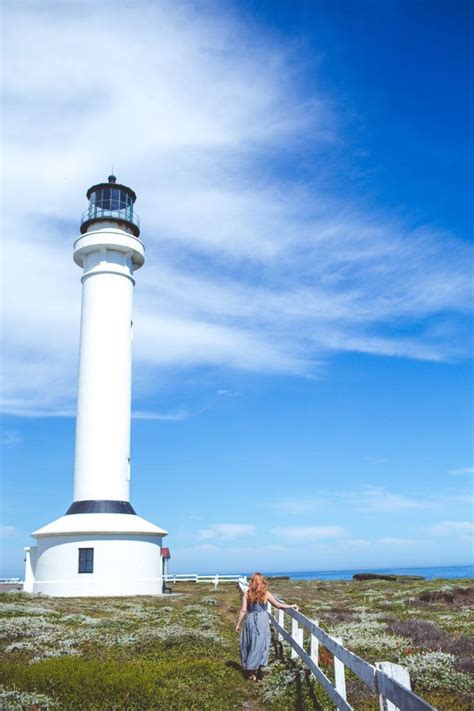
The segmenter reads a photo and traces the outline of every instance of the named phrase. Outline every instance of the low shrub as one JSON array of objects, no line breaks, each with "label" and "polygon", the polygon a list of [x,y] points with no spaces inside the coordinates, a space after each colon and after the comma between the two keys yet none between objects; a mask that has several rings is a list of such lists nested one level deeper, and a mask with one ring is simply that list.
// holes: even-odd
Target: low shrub
[{"label": "low shrub", "polygon": [[400,621],[396,620],[389,623],[387,627],[391,634],[398,635],[409,638],[418,646],[430,650],[441,650],[448,637],[448,635],[436,625],[424,620],[411,619]]},{"label": "low shrub", "polygon": [[474,675],[474,636],[463,635],[451,641],[447,647],[446,651],[448,651],[455,656],[454,668],[461,672]]},{"label": "low shrub", "polygon": [[403,665],[408,668],[415,689],[423,691],[437,690],[441,689],[445,691],[454,691],[464,694],[474,692],[474,680],[467,675],[459,672],[455,670],[454,666],[455,656],[444,652],[435,651],[425,653],[413,654],[403,659]]},{"label": "low shrub", "polygon": [[419,594],[418,599],[423,602],[434,603],[443,603],[453,605],[459,605],[474,604],[474,587],[456,587],[440,590],[430,590],[424,591]]},{"label": "low shrub", "polygon": [[30,708],[46,708],[50,711],[55,711],[60,709],[60,705],[52,698],[42,693],[24,691],[14,688],[8,689],[0,687],[0,707],[1,711],[23,711]]}]

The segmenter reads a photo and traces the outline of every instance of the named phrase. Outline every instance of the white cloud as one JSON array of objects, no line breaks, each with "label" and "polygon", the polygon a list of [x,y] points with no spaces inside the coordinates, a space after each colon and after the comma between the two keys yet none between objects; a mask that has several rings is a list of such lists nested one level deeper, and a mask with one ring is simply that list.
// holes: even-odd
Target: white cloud
[{"label": "white cloud", "polygon": [[424,545],[425,541],[411,538],[386,536],[385,537],[370,539],[344,539],[336,543],[343,547],[348,546],[357,550],[372,549],[380,550],[380,549],[389,547],[392,548],[400,548],[404,549],[408,546]]},{"label": "white cloud", "polygon": [[189,412],[185,410],[179,410],[172,412],[166,413],[162,412],[145,411],[137,410],[132,413],[132,419],[143,420],[150,420],[173,421],[181,421],[185,419],[190,416]]},{"label": "white cloud", "polygon": [[440,496],[440,503],[443,504],[451,503],[455,504],[468,505],[472,507],[474,503],[474,493],[473,491],[463,494],[451,494],[449,493],[444,496]]},{"label": "white cloud", "polygon": [[13,430],[3,430],[0,434],[0,444],[4,447],[12,447],[10,448],[16,447],[21,444],[23,440],[21,436],[17,431]]},{"label": "white cloud", "polygon": [[453,476],[461,476],[474,474],[474,467],[470,466],[465,466],[467,467],[463,467],[455,469],[449,471],[449,474]]},{"label": "white cloud", "polygon": [[213,552],[219,550],[218,546],[217,546],[213,544],[199,544],[199,545],[194,547],[194,548],[206,553]]},{"label": "white cloud", "polygon": [[440,497],[426,496],[421,494],[417,496],[389,491],[383,487],[367,486],[367,487],[355,490],[323,490],[295,498],[286,498],[270,503],[271,507],[278,512],[293,515],[298,515],[328,508],[344,508],[349,507],[353,510],[366,513],[388,513],[406,510],[439,508],[441,504]]},{"label": "white cloud", "polygon": [[290,541],[310,541],[331,538],[337,538],[345,534],[345,530],[339,526],[303,526],[301,527],[277,527],[271,529],[271,533],[276,536],[284,538]]},{"label": "white cloud", "polygon": [[414,509],[427,509],[437,507],[434,502],[423,497],[414,497],[403,494],[391,492],[382,487],[368,487],[358,492],[347,495],[347,502],[352,505],[358,510],[362,512],[393,512]]},{"label": "white cloud", "polygon": [[10,538],[18,536],[21,533],[15,526],[3,525],[1,526],[0,527],[0,537],[3,538]]},{"label": "white cloud", "polygon": [[428,532],[435,535],[445,536],[462,535],[474,532],[474,523],[471,521],[444,521],[427,529]]},{"label": "white cloud", "polygon": [[199,532],[199,537],[201,540],[216,539],[223,541],[227,541],[255,535],[256,528],[255,525],[235,523],[223,523],[219,524],[214,524]]},{"label": "white cloud", "polygon": [[424,542],[422,541],[409,538],[397,537],[384,537],[376,540],[375,543],[379,545],[385,546],[396,547],[401,547],[419,545],[419,544],[423,545]]},{"label": "white cloud", "polygon": [[372,544],[370,540],[364,539],[347,539],[340,542],[344,545],[347,545],[351,547],[364,549],[365,548],[370,548]]},{"label": "white cloud", "polygon": [[[87,186],[105,177],[113,162],[119,178],[137,189],[148,262],[137,277],[134,358],[143,375],[135,396],[153,395],[157,370],[208,366],[262,373],[311,374],[333,352],[352,351],[441,361],[463,353],[463,334],[445,326],[444,314],[465,313],[470,285],[468,248],[451,236],[427,226],[416,227],[366,205],[349,202],[329,190],[319,175],[301,179],[301,156],[321,145],[330,161],[331,147],[341,139],[337,104],[318,90],[307,93],[306,71],[294,47],[278,45],[259,27],[252,30],[231,13],[189,2],[120,3],[120,12],[111,14],[109,4],[75,2],[47,4],[7,3],[4,9],[4,214],[4,254],[15,254],[4,270],[4,411],[19,415],[73,414],[76,384],[80,297],[79,271],[71,261],[71,249]],[[277,153],[285,164],[284,175],[273,167]],[[118,58],[123,47],[127,61]]]},{"label": "white cloud", "polygon": [[324,507],[327,501],[327,497],[322,498],[311,496],[300,498],[286,498],[276,501],[270,503],[271,508],[280,513],[292,515],[298,515],[312,512],[321,508]]}]

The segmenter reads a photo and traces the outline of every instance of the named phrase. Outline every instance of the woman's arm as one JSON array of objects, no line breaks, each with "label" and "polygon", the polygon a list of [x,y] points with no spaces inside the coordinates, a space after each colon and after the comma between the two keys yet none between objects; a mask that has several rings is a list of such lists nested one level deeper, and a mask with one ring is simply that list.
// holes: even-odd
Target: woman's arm
[{"label": "woman's arm", "polygon": [[292,608],[297,610],[298,606],[294,604],[292,605],[285,604],[278,601],[276,599],[270,592],[267,592],[267,599],[271,604],[280,609],[288,609]]},{"label": "woman's arm", "polygon": [[239,632],[240,625],[247,611],[247,595],[248,594],[244,593],[242,599],[242,603],[236,628],[236,632]]}]

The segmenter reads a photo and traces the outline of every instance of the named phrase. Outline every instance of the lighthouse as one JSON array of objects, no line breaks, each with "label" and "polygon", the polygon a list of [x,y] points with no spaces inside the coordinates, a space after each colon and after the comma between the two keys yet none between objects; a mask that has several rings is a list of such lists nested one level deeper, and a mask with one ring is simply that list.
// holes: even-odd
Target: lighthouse
[{"label": "lighthouse", "polygon": [[63,516],[32,533],[38,544],[25,549],[25,591],[56,596],[103,596],[160,594],[163,589],[163,571],[162,541],[168,532],[137,515],[130,502],[130,440],[133,319],[132,310],[136,271],[144,265],[145,249],[140,237],[140,224],[134,208],[137,195],[132,189],[117,182],[112,174],[106,182],[94,185],[87,190],[88,207],[82,215],[80,233],[74,244],[73,260],[82,270],[82,295],[73,501]]}]

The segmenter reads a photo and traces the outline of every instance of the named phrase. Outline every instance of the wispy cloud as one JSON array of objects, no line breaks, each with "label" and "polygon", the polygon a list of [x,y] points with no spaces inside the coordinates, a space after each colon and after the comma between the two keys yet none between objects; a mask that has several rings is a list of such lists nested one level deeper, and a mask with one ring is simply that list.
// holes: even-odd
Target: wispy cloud
[{"label": "wispy cloud", "polygon": [[427,529],[428,532],[435,535],[444,536],[450,536],[470,534],[474,532],[474,523],[471,521],[444,521]]},{"label": "wispy cloud", "polygon": [[17,431],[13,430],[3,430],[0,434],[0,445],[4,447],[14,448],[18,446],[22,443],[23,439]]},{"label": "wispy cloud", "polygon": [[190,413],[185,410],[178,410],[174,412],[161,412],[145,411],[137,410],[132,413],[132,419],[143,420],[150,420],[173,421],[180,421],[185,419],[189,417]]},{"label": "wispy cloud", "polygon": [[[318,174],[302,177],[306,152],[323,148],[329,165],[332,148],[343,138],[338,103],[305,80],[308,71],[291,45],[278,44],[260,28],[249,29],[234,14],[198,7],[195,3],[163,1],[122,4],[116,18],[104,4],[54,3],[54,12],[44,12],[43,5],[8,3],[5,8],[4,143],[5,252],[16,250],[5,274],[3,375],[4,389],[3,410],[17,415],[73,413],[76,382],[80,299],[79,272],[69,257],[86,188],[106,175],[113,161],[119,178],[136,188],[149,260],[137,278],[135,321],[135,362],[144,374],[134,391],[137,400],[154,396],[157,370],[206,366],[260,373],[313,374],[332,353],[348,351],[440,361],[464,354],[465,315],[470,293],[469,248],[454,237],[408,216],[403,220],[361,201],[347,201]],[[117,73],[116,47],[127,47],[127,60]],[[284,152],[285,172],[275,170],[274,157]]]},{"label": "wispy cloud", "polygon": [[0,526],[0,538],[13,538],[19,536],[21,532],[14,526],[7,525],[4,525]]},{"label": "wispy cloud", "polygon": [[207,553],[214,552],[220,549],[217,546],[213,544],[209,544],[203,543],[204,544],[200,544],[196,547],[201,551]]},{"label": "wispy cloud", "polygon": [[321,497],[312,495],[312,496],[297,498],[293,497],[285,498],[275,501],[269,503],[270,507],[275,511],[279,513],[293,515],[298,515],[316,511],[324,507],[327,500],[327,496]]},{"label": "wispy cloud", "polygon": [[449,471],[449,474],[453,476],[466,476],[473,475],[474,473],[474,467],[472,466],[465,466],[467,467],[456,468],[458,469],[453,469]]},{"label": "wispy cloud", "polygon": [[385,546],[396,547],[411,546],[424,543],[425,542],[418,539],[399,537],[384,537],[376,540],[375,543],[379,545]]},{"label": "wispy cloud", "polygon": [[255,525],[236,523],[223,523],[219,524],[214,524],[199,532],[199,536],[200,540],[217,539],[223,541],[228,541],[255,535],[256,528]]},{"label": "wispy cloud", "polygon": [[360,549],[370,548],[372,544],[370,540],[364,539],[343,539],[342,543],[353,548]]},{"label": "wispy cloud", "polygon": [[290,527],[277,527],[271,529],[271,533],[276,536],[283,538],[289,541],[301,541],[308,542],[341,537],[345,534],[345,530],[341,526],[312,526]]},{"label": "wispy cloud", "polygon": [[421,537],[418,538],[408,537],[386,536],[372,539],[342,539],[339,543],[344,546],[349,546],[355,549],[367,549],[382,550],[387,548],[402,548],[408,546],[425,546],[429,539]]},{"label": "wispy cloud", "polygon": [[399,493],[391,492],[382,487],[368,487],[361,491],[347,495],[347,503],[354,506],[358,510],[362,512],[393,512],[414,509],[429,509],[437,506],[435,503],[422,497],[415,497]]},{"label": "wispy cloud", "polygon": [[353,510],[366,513],[385,513],[416,509],[434,509],[440,507],[440,500],[431,496],[408,494],[390,491],[382,487],[368,486],[360,489],[343,491],[337,490],[322,490],[296,498],[286,498],[270,503],[272,508],[281,513],[297,515],[330,508],[344,508],[349,507]]}]

